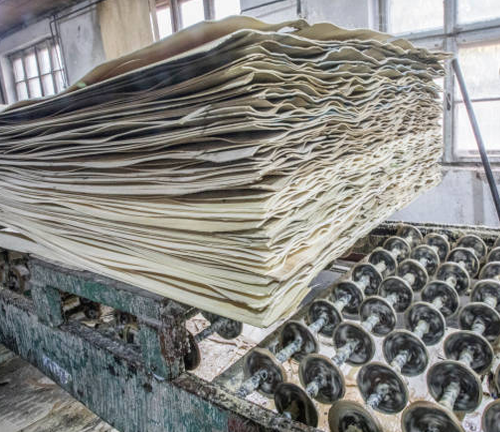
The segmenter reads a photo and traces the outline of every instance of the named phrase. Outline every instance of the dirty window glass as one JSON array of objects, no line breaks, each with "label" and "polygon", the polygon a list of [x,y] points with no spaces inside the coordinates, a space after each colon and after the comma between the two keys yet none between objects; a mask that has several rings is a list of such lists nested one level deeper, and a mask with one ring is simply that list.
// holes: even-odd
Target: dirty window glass
[{"label": "dirty window glass", "polygon": [[444,11],[443,0],[388,0],[388,7],[389,14],[388,25],[388,31],[393,34],[423,31],[433,29],[443,28],[444,18]]}]

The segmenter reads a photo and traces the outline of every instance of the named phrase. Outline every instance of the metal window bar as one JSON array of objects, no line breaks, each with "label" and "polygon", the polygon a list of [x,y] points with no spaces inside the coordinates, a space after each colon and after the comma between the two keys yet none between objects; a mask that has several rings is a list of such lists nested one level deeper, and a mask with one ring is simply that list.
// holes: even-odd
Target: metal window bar
[{"label": "metal window bar", "polygon": [[42,97],[45,96],[45,92],[44,90],[42,81],[40,64],[39,59],[37,45],[35,45],[34,50],[35,62],[37,67],[38,79],[40,90]]},{"label": "metal window bar", "polygon": [[55,68],[54,67],[53,61],[51,53],[51,44],[48,43],[48,41],[45,41],[45,46],[48,52],[49,62],[50,68],[54,90],[55,93],[57,93],[57,88],[55,74],[51,71],[54,71]]},{"label": "metal window bar", "polygon": [[215,7],[214,0],[205,0],[203,1],[204,7],[204,14],[205,20],[214,20],[215,18]]},{"label": "metal window bar", "polygon": [[182,20],[181,16],[180,7],[178,0],[170,0],[170,12],[171,22],[172,32],[175,33],[179,31],[182,27]]},{"label": "metal window bar", "polygon": [[[28,80],[26,65],[26,60],[24,54],[24,52],[21,56],[21,63],[23,67],[23,71],[24,81],[26,87],[26,91],[29,99],[31,97],[30,92]],[[16,92],[17,94],[17,90],[16,88]]]},{"label": "metal window bar", "polygon": [[68,82],[65,70],[63,66],[62,54],[61,50],[60,45],[59,43],[53,43],[51,46],[51,50],[54,49],[56,54],[57,62],[57,66],[54,71],[55,72],[61,72],[62,84],[61,90],[57,90],[60,91],[64,88],[68,86]]},{"label": "metal window bar", "polygon": [[0,104],[6,104],[7,102],[5,97],[4,84],[3,80],[1,78],[0,80]]},{"label": "metal window bar", "polygon": [[461,70],[460,65],[455,57],[452,61],[452,66],[459,85],[473,131],[476,141],[483,166],[489,185],[491,194],[493,199],[499,220],[500,220],[500,198],[493,173],[492,174],[490,163],[488,157],[471,101],[469,98],[468,91]]}]

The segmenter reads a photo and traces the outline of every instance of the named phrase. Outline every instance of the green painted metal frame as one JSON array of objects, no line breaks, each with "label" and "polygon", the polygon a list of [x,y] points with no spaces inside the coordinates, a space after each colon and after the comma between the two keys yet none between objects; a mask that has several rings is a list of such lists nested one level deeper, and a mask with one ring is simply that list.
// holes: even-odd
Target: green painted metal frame
[{"label": "green painted metal frame", "polygon": [[137,316],[139,324],[139,339],[141,343],[143,359],[148,369],[159,376],[170,380],[180,375],[184,370],[183,358],[188,348],[186,332],[184,322],[191,308],[165,298],[110,279],[89,272],[62,268],[55,264],[34,258],[29,261],[31,291],[38,317],[46,324],[53,327],[60,326],[64,321],[62,310],[61,292],[70,293],[133,315]]},{"label": "green painted metal frame", "polygon": [[[122,432],[201,431],[313,431],[317,430],[291,421],[255,404],[238,398],[218,384],[210,383],[184,371],[183,357],[187,347],[184,321],[195,312],[192,308],[113,280],[87,272],[66,268],[35,258],[29,258],[32,299],[0,287],[0,341],[15,352],[38,368],[104,420]],[[135,349],[131,346],[109,338],[95,330],[75,321],[65,322],[61,309],[61,294],[65,291],[137,316],[140,330],[141,349]]]}]

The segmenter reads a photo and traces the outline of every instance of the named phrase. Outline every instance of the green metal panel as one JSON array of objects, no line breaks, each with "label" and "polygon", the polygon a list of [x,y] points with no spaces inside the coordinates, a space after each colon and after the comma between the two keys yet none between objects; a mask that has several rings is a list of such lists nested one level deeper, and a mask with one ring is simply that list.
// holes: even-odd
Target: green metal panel
[{"label": "green metal panel", "polygon": [[184,323],[190,308],[168,299],[104,277],[85,271],[68,269],[37,259],[30,259],[29,265],[31,274],[31,279],[30,283],[36,311],[40,320],[54,327],[59,326],[64,322],[62,312],[60,291],[71,293],[137,316],[140,323],[140,340],[144,359],[148,370],[163,378],[171,380],[180,375],[184,370],[184,363],[183,358],[188,348]]},{"label": "green metal panel", "polygon": [[56,327],[60,325],[64,322],[62,311],[62,304],[60,291],[49,286],[42,286],[34,284],[31,284],[31,291],[38,317],[46,324]]},{"label": "green metal panel", "polygon": [[[184,364],[182,355],[184,351],[183,347],[185,339],[178,339],[176,344],[171,341],[171,337],[176,333],[182,331],[176,326],[164,326],[154,327],[142,322],[140,326],[139,337],[146,369],[162,377],[170,380],[180,375],[184,370]],[[185,337],[185,331],[181,334]],[[168,346],[170,344],[176,346]]]},{"label": "green metal panel", "polygon": [[150,292],[86,271],[68,269],[36,258],[30,258],[29,266],[31,275],[31,281],[37,285],[53,287],[61,290],[134,315],[159,320],[167,316],[184,316],[191,308]]},{"label": "green metal panel", "polygon": [[149,432],[172,431],[178,432],[225,431],[255,432],[260,431],[317,431],[288,420],[254,404],[239,399],[218,386],[204,381],[186,372],[170,382],[146,369],[141,352],[119,342],[112,340],[77,322],[69,322],[55,328],[40,322],[31,301],[2,287],[0,291],[0,341],[37,367],[95,413],[122,432]]}]

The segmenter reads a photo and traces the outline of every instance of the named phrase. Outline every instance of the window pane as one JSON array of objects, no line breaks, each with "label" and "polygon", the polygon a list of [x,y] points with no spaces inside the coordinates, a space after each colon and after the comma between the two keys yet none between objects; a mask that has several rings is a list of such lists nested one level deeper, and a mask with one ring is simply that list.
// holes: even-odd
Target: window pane
[{"label": "window pane", "polygon": [[[490,43],[482,45],[473,45],[466,47],[459,47],[459,60],[469,94],[471,98],[500,97],[500,42],[495,43]],[[456,96],[460,101],[462,98],[458,85],[456,85]]]},{"label": "window pane", "polygon": [[45,74],[50,72],[51,68],[50,60],[49,51],[47,47],[44,47],[38,50],[38,60],[41,74]]},{"label": "window pane", "polygon": [[49,74],[42,76],[42,78],[43,94],[46,96],[50,95],[55,94],[54,84],[53,79],[51,74]]},{"label": "window pane", "polygon": [[16,84],[16,90],[18,102],[19,101],[27,99],[28,99],[28,94],[27,87],[25,82],[21,82],[21,83]]},{"label": "window pane", "polygon": [[58,45],[52,45],[51,49],[52,62],[54,69],[62,69],[62,59],[60,50]]},{"label": "window pane", "polygon": [[389,10],[388,30],[392,33],[402,33],[426,30],[436,28],[443,28],[444,16],[443,0],[389,0],[388,6]]},{"label": "window pane", "polygon": [[24,72],[23,68],[22,59],[21,58],[17,58],[12,61],[12,65],[14,73],[15,80],[16,82],[20,81],[24,79]]},{"label": "window pane", "polygon": [[500,2],[497,0],[458,0],[458,21],[461,23],[467,23],[492,19],[500,17]]},{"label": "window pane", "polygon": [[157,18],[159,34],[160,39],[168,36],[172,34],[172,27],[171,22],[170,7],[162,7],[157,9]]},{"label": "window pane", "polygon": [[29,79],[28,83],[30,98],[41,97],[42,95],[40,80],[39,78]]},{"label": "window pane", "polygon": [[64,82],[63,78],[62,71],[58,71],[54,73],[54,77],[56,82],[56,92],[58,93],[64,89]]},{"label": "window pane", "polygon": [[203,0],[189,0],[181,3],[181,13],[182,27],[184,28],[197,23],[204,20],[204,9]]},{"label": "window pane", "polygon": [[[500,136],[498,133],[498,126],[500,123],[500,101],[486,101],[484,102],[474,102],[473,106],[485,145],[487,150],[500,151]],[[455,129],[457,149],[459,153],[477,152],[477,146],[464,104],[459,102],[456,105]]]},{"label": "window pane", "polygon": [[38,70],[36,57],[34,49],[32,49],[27,52],[25,56],[25,64],[27,77],[30,78],[38,76]]},{"label": "window pane", "polygon": [[214,0],[215,16],[216,19],[221,19],[228,16],[233,15],[239,15],[241,11],[240,8],[240,0]]}]

